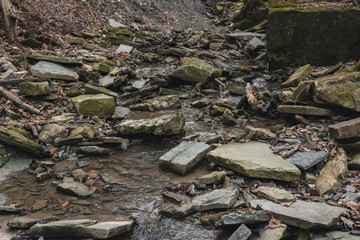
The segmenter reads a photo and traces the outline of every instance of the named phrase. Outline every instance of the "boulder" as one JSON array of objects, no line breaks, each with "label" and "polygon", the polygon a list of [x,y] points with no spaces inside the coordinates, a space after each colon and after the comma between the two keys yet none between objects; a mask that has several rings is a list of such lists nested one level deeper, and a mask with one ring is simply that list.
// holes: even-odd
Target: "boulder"
[{"label": "boulder", "polygon": [[323,108],[309,106],[291,105],[279,105],[277,108],[277,109],[280,113],[295,114],[303,115],[322,116],[334,116],[335,114],[332,110]]},{"label": "boulder", "polygon": [[307,64],[297,69],[289,78],[289,79],[281,84],[282,87],[294,87],[298,86],[298,84],[306,79],[310,74],[312,70],[313,70],[311,65],[309,64]]},{"label": "boulder", "polygon": [[281,180],[284,181],[296,181],[300,179],[301,172],[296,166],[283,159],[279,156],[274,154],[270,148],[269,144],[254,142],[250,142],[248,143],[239,143],[223,145],[208,153],[207,158],[210,161],[230,169],[246,176],[260,178]]},{"label": "boulder", "polygon": [[159,161],[159,165],[161,168],[168,169],[180,174],[184,174],[189,171],[206,156],[207,152],[211,149],[211,146],[207,144],[199,142],[181,142],[179,145],[172,149],[168,152],[160,157]]},{"label": "boulder", "polygon": [[168,96],[163,96],[147,100],[146,100],[142,103],[137,104],[130,106],[131,111],[132,110],[145,111],[150,111],[150,112],[162,110],[179,108],[181,107],[181,103],[179,97],[174,95],[166,95]]},{"label": "boulder", "polygon": [[224,226],[230,226],[244,224],[253,224],[263,222],[267,222],[269,219],[268,215],[265,211],[259,210],[249,210],[244,212],[238,213],[230,213],[222,216],[220,220],[219,221],[219,225]]},{"label": "boulder", "polygon": [[87,186],[82,183],[76,182],[66,182],[59,184],[57,187],[57,191],[67,194],[75,196],[82,198],[86,198],[91,196],[93,194]]},{"label": "boulder", "polygon": [[294,195],[287,191],[286,190],[274,187],[259,187],[256,189],[256,193],[258,197],[261,197],[278,203],[285,202],[291,202],[296,200],[296,198]]},{"label": "boulder", "polygon": [[360,72],[339,72],[331,75],[316,79],[314,85],[314,100],[319,103],[325,103],[336,106],[356,111],[360,111]]},{"label": "boulder", "polygon": [[76,81],[79,79],[79,75],[74,71],[59,64],[45,61],[41,61],[31,67],[30,70],[33,76],[49,78],[63,80]]},{"label": "boulder", "polygon": [[206,211],[216,209],[225,209],[229,208],[235,203],[238,196],[238,190],[237,190],[233,188],[225,188],[221,189],[217,189],[199,196],[193,198],[192,203],[192,209],[193,209],[200,212],[202,211]]},{"label": "boulder", "polygon": [[329,154],[328,152],[324,151],[319,151],[311,150],[307,152],[305,152],[297,151],[294,155],[289,158],[287,158],[287,160],[295,165],[300,169],[302,170],[306,170],[312,167],[326,159]]},{"label": "boulder", "polygon": [[299,65],[310,64],[318,66],[326,66],[333,65],[341,61],[345,62],[351,59],[357,59],[360,55],[360,37],[357,33],[360,28],[360,10],[348,8],[344,9],[327,9],[319,7],[315,8],[300,8],[295,6],[294,8],[275,8],[271,10],[268,19],[266,35],[267,43],[267,53],[270,61],[270,67],[274,68],[286,64],[295,64]]},{"label": "boulder", "polygon": [[353,119],[346,121],[340,122],[335,124],[329,125],[329,129],[331,136],[335,138],[336,139],[343,139],[355,137],[359,137],[360,135],[360,118],[355,118],[357,119]]},{"label": "boulder", "polygon": [[186,81],[198,83],[204,83],[211,79],[212,79],[219,75],[219,71],[210,64],[205,61],[196,58],[192,58],[183,64],[170,74],[171,77],[179,79]]},{"label": "boulder", "polygon": [[39,140],[45,143],[53,143],[55,139],[59,137],[62,138],[66,137],[68,134],[68,132],[66,128],[57,124],[49,124],[44,127],[43,128],[40,133],[38,139],[39,137]]},{"label": "boulder", "polygon": [[126,120],[117,125],[116,127],[118,134],[123,135],[146,134],[161,136],[183,134],[185,131],[185,119],[182,113],[176,113],[150,119]]},{"label": "boulder", "polygon": [[12,146],[16,148],[24,151],[32,155],[37,156],[41,156],[44,152],[45,151],[44,147],[35,142],[28,138],[14,131],[8,129],[4,127],[0,127],[0,142],[7,145]]},{"label": "boulder", "polygon": [[80,114],[88,116],[97,116],[101,118],[109,118],[114,114],[115,110],[115,102],[113,97],[103,94],[96,94],[94,95],[81,95],[77,97],[75,97],[71,99],[74,104],[78,114]]},{"label": "boulder", "polygon": [[330,193],[335,191],[341,186],[342,182],[345,178],[348,171],[347,164],[347,157],[345,152],[343,149],[339,149],[337,153],[332,159],[327,162],[325,166],[320,172],[319,178],[318,179],[316,185],[319,190],[321,195],[325,194],[326,193]]},{"label": "boulder", "polygon": [[42,82],[23,82],[19,84],[19,90],[22,95],[29,96],[36,96],[49,95],[50,93],[49,83],[46,81]]},{"label": "boulder", "polygon": [[304,229],[319,228],[328,228],[334,226],[340,218],[342,214],[347,211],[347,209],[339,207],[329,205],[325,203],[314,202],[310,202],[302,201],[298,200],[288,207],[266,200],[251,200],[250,203],[251,207],[254,208],[261,207],[263,210],[272,212],[276,218],[280,220],[286,224]]}]

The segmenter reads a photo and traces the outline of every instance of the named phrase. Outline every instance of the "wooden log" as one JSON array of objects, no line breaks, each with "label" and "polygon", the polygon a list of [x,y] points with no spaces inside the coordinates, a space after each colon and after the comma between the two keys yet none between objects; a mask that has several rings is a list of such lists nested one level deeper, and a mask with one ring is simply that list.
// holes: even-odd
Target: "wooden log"
[{"label": "wooden log", "polygon": [[16,31],[17,20],[18,18],[15,13],[15,9],[11,1],[12,0],[0,0],[0,6],[1,14],[3,21],[4,27],[7,37],[10,42],[14,42],[15,41]]},{"label": "wooden log", "polygon": [[0,86],[0,95],[11,101],[20,106],[20,107],[29,111],[36,114],[40,114],[40,111],[32,106],[29,105],[21,100],[16,96],[11,93]]}]

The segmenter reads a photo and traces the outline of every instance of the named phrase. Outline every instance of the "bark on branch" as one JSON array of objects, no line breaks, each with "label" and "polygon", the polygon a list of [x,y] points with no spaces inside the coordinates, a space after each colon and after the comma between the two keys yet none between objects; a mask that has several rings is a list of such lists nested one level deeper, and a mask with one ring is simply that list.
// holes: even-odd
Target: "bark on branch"
[{"label": "bark on branch", "polygon": [[16,31],[17,22],[18,18],[15,12],[15,8],[12,3],[11,0],[0,0],[0,9],[3,22],[5,31],[8,39],[11,42],[15,41]]},{"label": "bark on branch", "polygon": [[16,96],[11,93],[0,86],[0,95],[11,101],[20,106],[20,107],[29,111],[36,114],[40,114],[40,111],[32,106],[29,105],[21,100]]}]

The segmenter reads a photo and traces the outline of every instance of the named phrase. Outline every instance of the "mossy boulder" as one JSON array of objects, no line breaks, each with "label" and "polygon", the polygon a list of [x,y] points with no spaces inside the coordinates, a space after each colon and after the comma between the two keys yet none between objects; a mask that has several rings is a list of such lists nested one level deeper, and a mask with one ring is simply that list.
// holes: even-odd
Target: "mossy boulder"
[{"label": "mossy boulder", "polygon": [[333,105],[360,112],[360,72],[340,72],[342,73],[337,73],[317,79],[314,86],[314,100],[319,103],[325,103]]},{"label": "mossy boulder", "polygon": [[19,90],[22,95],[31,96],[39,96],[51,94],[50,93],[49,83],[46,81],[42,82],[23,82],[19,84]]},{"label": "mossy boulder", "polygon": [[296,87],[299,83],[303,81],[308,77],[312,70],[312,65],[311,67],[310,63],[299,68],[290,76],[288,80],[281,84],[282,87]]},{"label": "mossy boulder", "polygon": [[28,138],[14,131],[8,129],[4,127],[0,127],[0,142],[7,145],[12,146],[16,148],[24,151],[30,154],[35,156],[39,156],[43,155],[44,151],[44,149],[42,146]]},{"label": "mossy boulder", "polygon": [[267,51],[271,67],[275,68],[290,64],[303,65],[309,63],[313,65],[333,65],[341,61],[345,62],[350,59],[357,59],[360,55],[360,34],[360,9],[344,9],[340,10],[328,9],[305,9],[295,8],[291,9],[285,8],[279,8],[270,11],[267,27]]},{"label": "mossy boulder", "polygon": [[97,116],[101,118],[108,118],[112,116],[114,114],[115,110],[115,102],[113,97],[103,94],[99,94],[91,95],[87,94],[85,95],[81,95],[71,99],[74,104],[78,114],[80,114],[88,116]]},{"label": "mossy boulder", "polygon": [[218,70],[213,66],[205,61],[196,58],[192,58],[183,64],[170,74],[171,77],[179,79],[186,81],[198,83],[205,83],[209,80],[214,78],[215,77],[220,75],[220,71]]}]

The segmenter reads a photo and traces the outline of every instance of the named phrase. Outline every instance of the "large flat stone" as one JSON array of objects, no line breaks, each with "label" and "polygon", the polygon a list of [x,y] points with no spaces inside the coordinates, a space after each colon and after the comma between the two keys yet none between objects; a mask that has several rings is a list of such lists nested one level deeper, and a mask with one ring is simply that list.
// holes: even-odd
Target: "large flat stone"
[{"label": "large flat stone", "polygon": [[202,211],[206,211],[214,209],[225,209],[229,208],[235,203],[238,196],[238,190],[231,188],[225,188],[223,189],[217,189],[199,196],[193,198],[192,203],[192,208],[193,210],[201,212]]},{"label": "large flat stone", "polygon": [[328,228],[335,225],[341,216],[341,214],[347,211],[347,209],[339,207],[332,206],[325,203],[314,202],[310,202],[302,201],[298,200],[288,207],[283,206],[272,202],[267,200],[251,200],[250,203],[251,207],[255,208],[258,206],[264,210],[272,212],[277,219],[279,219],[286,224],[304,229],[317,228]]},{"label": "large flat stone", "polygon": [[279,156],[274,154],[270,148],[269,144],[254,142],[247,143],[237,143],[224,145],[208,153],[207,157],[211,161],[225,167],[237,172],[246,176],[253,177],[286,181],[295,181],[299,180],[301,173],[299,169],[294,165],[283,159]]},{"label": "large flat stone", "polygon": [[113,97],[103,94],[96,94],[92,95],[86,94],[87,95],[82,95],[75,97],[71,99],[74,104],[76,109],[78,113],[87,116],[97,116],[101,118],[110,118],[115,112],[115,102]]},{"label": "large flat stone", "polygon": [[282,87],[296,87],[299,83],[303,81],[308,77],[312,70],[310,63],[299,68],[290,76],[288,80],[281,84]]},{"label": "large flat stone", "polygon": [[240,213],[230,213],[222,216],[219,222],[221,226],[228,226],[244,224],[253,224],[263,222],[267,222],[269,219],[268,215],[265,211],[257,210],[251,210]]},{"label": "large flat stone", "polygon": [[279,203],[284,202],[291,202],[296,200],[296,198],[294,195],[287,191],[286,190],[274,187],[258,187],[256,190],[256,192],[257,196],[262,197],[271,201]]},{"label": "large flat stone", "polygon": [[30,70],[32,74],[33,75],[37,77],[43,77],[55,79],[65,80],[76,81],[79,79],[79,75],[74,71],[59,64],[51,62],[43,61],[41,61],[31,67]]},{"label": "large flat stone", "polygon": [[118,134],[125,135],[147,134],[161,136],[183,134],[185,131],[185,119],[183,114],[177,113],[176,114],[172,114],[161,116],[156,118],[148,119],[130,120],[126,120],[122,122],[116,126]]},{"label": "large flat stone", "polygon": [[355,137],[359,137],[360,135],[360,118],[356,118],[346,121],[340,122],[335,124],[329,125],[329,129],[331,136],[335,138],[336,139],[343,139]]},{"label": "large flat stone", "polygon": [[29,59],[41,61],[45,61],[63,64],[66,65],[78,66],[82,66],[84,64],[80,61],[74,60],[72,59],[54,55],[46,55],[39,52],[26,52],[25,55],[25,57]]},{"label": "large flat stone", "polygon": [[209,150],[210,150],[211,146],[207,144],[199,142],[195,143],[187,142],[183,142],[159,158],[159,163],[160,167],[171,170],[177,173],[184,174],[190,170],[199,162],[204,158]]},{"label": "large flat stone", "polygon": [[166,95],[168,96],[163,96],[147,100],[142,103],[137,104],[130,106],[131,111],[132,110],[145,111],[150,111],[150,112],[162,110],[179,108],[181,107],[181,103],[179,97],[174,95]]},{"label": "large flat stone", "polygon": [[337,153],[332,159],[327,162],[325,166],[320,172],[320,174],[316,184],[318,189],[319,189],[321,195],[325,194],[326,193],[330,193],[335,191],[340,187],[342,183],[345,178],[348,171],[347,164],[347,156],[344,150],[340,148]]},{"label": "large flat stone", "polygon": [[302,152],[298,151],[291,157],[287,159],[290,162],[297,166],[298,168],[302,170],[306,170],[314,166],[320,162],[326,159],[329,154],[328,152],[324,151],[318,151],[313,150],[306,152]]},{"label": "large flat stone", "polygon": [[305,115],[320,116],[334,116],[335,114],[332,110],[323,108],[309,106],[291,105],[279,105],[277,108],[278,111],[282,113],[293,114]]},{"label": "large flat stone", "polygon": [[231,237],[227,239],[230,240],[247,240],[250,236],[252,234],[251,230],[246,227],[247,226],[243,224],[230,236]]},{"label": "large flat stone", "polygon": [[64,182],[66,183],[62,183],[57,186],[57,191],[67,194],[75,196],[82,198],[86,198],[91,196],[93,194],[90,190],[85,184],[77,182]]},{"label": "large flat stone", "polygon": [[125,221],[107,222],[95,223],[98,221],[87,219],[83,219],[79,220],[64,220],[52,222],[44,224],[37,224],[30,228],[31,237],[38,238],[42,236],[46,238],[86,238],[106,239],[120,235],[131,230],[133,225],[133,221]]}]

